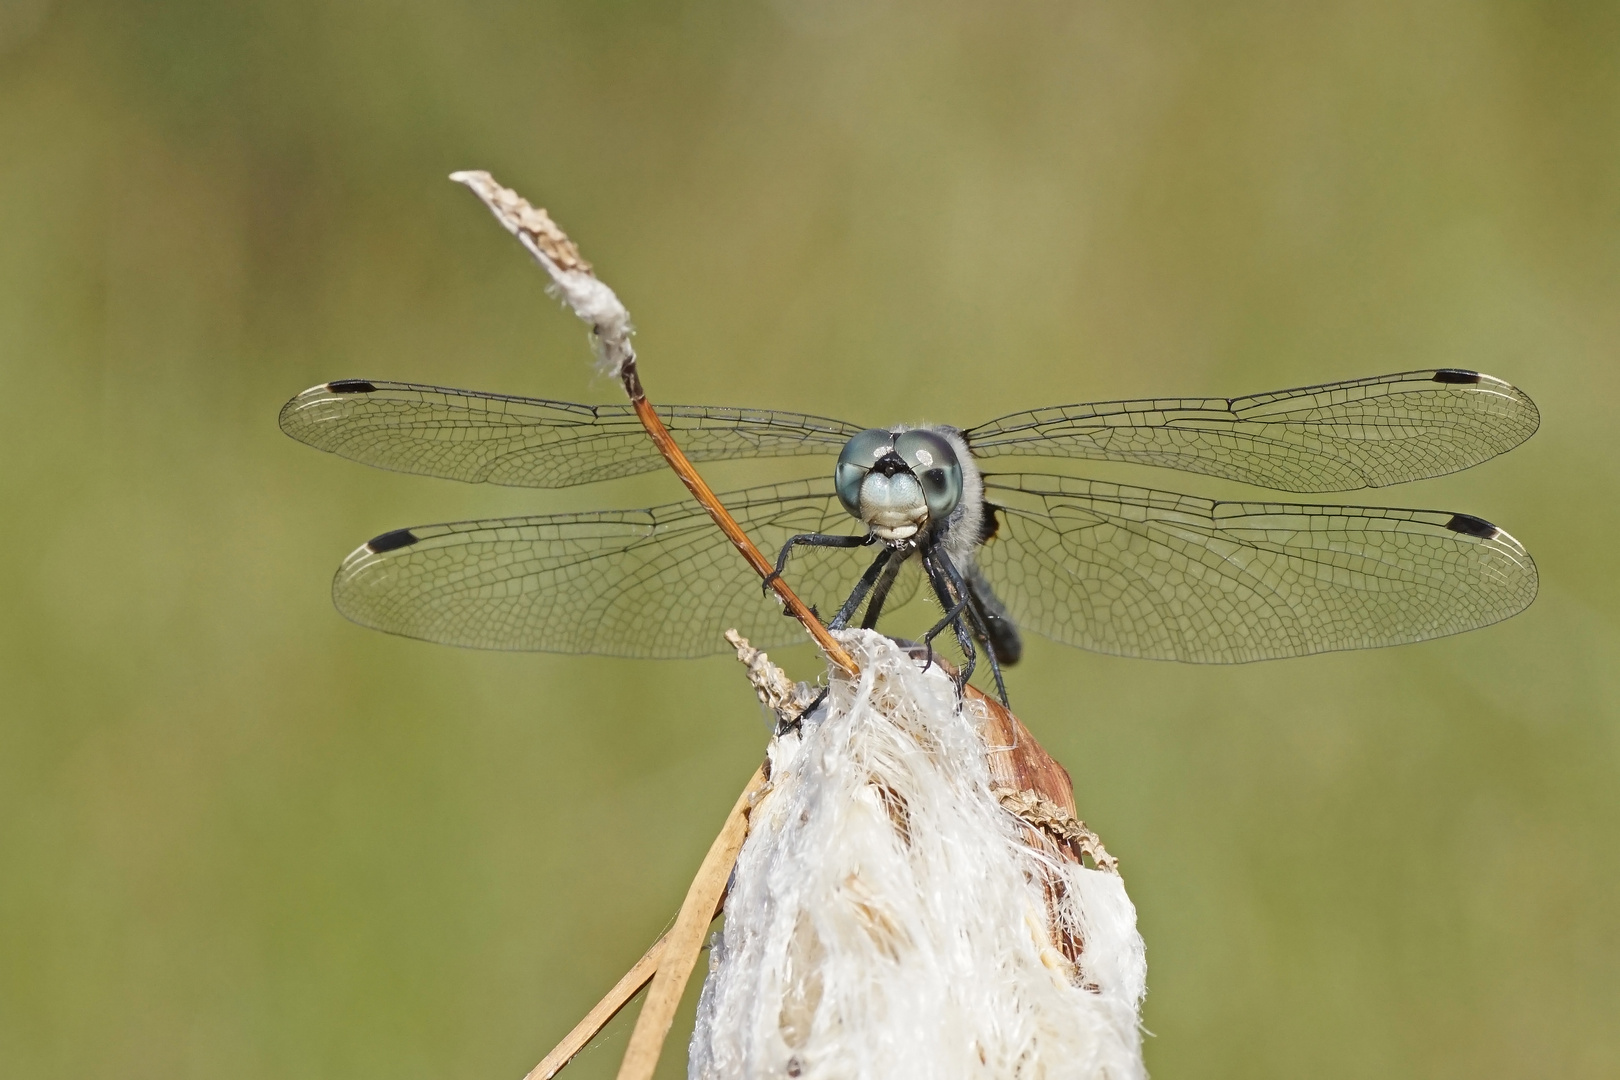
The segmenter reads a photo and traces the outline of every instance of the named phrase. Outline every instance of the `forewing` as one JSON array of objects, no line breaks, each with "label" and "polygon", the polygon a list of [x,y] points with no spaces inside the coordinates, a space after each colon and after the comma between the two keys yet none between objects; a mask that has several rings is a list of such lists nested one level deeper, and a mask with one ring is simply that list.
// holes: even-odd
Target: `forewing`
[{"label": "forewing", "polygon": [[1512,448],[1532,435],[1540,422],[1537,408],[1526,395],[1498,378],[1456,369],[1430,369],[1230,399],[1159,399],[1060,406],[1012,414],[963,433],[976,457],[1023,454],[1134,462],[1212,475],[1284,491],[1323,492],[1386,486],[1462,470]]},{"label": "forewing", "polygon": [[[288,402],[279,413],[281,430],[301,442],[365,464],[396,471],[509,486],[554,488],[637,474],[664,466],[630,405],[589,405],[473,392],[397,382],[342,380],[310,388]],[[693,461],[835,453],[860,428],[840,421],[796,413],[704,406],[657,406],[656,411]]]},{"label": "forewing", "polygon": [[[424,526],[382,534],[351,554],[340,567],[333,584],[334,603],[344,615],[362,625],[414,638],[476,648],[668,658],[709,655],[727,649],[721,632],[734,626],[760,648],[797,643],[808,639],[775,598],[764,594],[760,579],[696,502],[683,502],[643,510],[551,515]],[[754,488],[720,496],[742,526],[770,557],[796,532],[853,532],[854,521],[841,508],[828,481],[809,481]],[[872,549],[799,548],[784,575],[800,596],[830,618],[876,552]]]},{"label": "forewing", "polygon": [[987,499],[996,507],[997,531],[978,551],[978,561],[1017,624],[1070,644],[1104,653],[1205,663],[1232,663],[1419,641],[1484,626],[1522,611],[1537,593],[1537,571],[1529,555],[1512,536],[1477,518],[1443,512],[1379,508],[1226,502],[1055,476],[1024,474],[986,477]]}]

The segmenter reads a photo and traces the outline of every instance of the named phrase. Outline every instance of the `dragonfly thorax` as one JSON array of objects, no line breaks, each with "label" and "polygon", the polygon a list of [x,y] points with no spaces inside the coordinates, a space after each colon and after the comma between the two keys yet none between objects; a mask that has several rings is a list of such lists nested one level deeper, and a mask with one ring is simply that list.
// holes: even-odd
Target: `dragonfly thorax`
[{"label": "dragonfly thorax", "polygon": [[899,544],[911,541],[932,524],[943,524],[963,499],[963,472],[957,451],[943,434],[925,429],[870,429],[851,438],[840,455],[835,475],[837,494],[844,507],[887,544]]}]

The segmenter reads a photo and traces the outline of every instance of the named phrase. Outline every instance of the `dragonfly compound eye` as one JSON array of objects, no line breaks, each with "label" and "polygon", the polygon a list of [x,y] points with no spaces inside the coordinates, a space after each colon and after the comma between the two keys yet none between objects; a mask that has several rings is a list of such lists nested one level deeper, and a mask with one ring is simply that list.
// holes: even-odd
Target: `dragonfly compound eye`
[{"label": "dragonfly compound eye", "polygon": [[948,440],[933,431],[919,429],[905,431],[894,437],[894,449],[912,470],[922,487],[931,517],[934,521],[941,521],[957,506],[962,494],[962,471],[956,454]]},{"label": "dragonfly compound eye", "polygon": [[847,511],[860,518],[859,499],[862,482],[875,463],[893,451],[895,437],[890,431],[882,429],[869,429],[851,438],[839,456],[835,472],[835,487],[838,498]]}]

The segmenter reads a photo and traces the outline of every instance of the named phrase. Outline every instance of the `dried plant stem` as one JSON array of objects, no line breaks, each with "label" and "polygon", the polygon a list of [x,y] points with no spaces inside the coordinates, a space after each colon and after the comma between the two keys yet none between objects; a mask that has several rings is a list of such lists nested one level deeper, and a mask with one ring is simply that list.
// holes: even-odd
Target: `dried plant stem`
[{"label": "dried plant stem", "polygon": [[550,1080],[606,1026],[653,977],[658,967],[668,935],[662,935],[657,940],[603,998],[541,1062],[525,1076],[524,1080]]},{"label": "dried plant stem", "polygon": [[850,675],[859,675],[859,669],[855,662],[810,609],[780,577],[771,577],[774,568],[724,507],[676,443],[642,393],[633,355],[625,367],[624,384],[643,426],[672,469],[737,549],[776,593],[790,613],[804,626],[829,660]]},{"label": "dried plant stem", "polygon": [[747,833],[747,818],[754,796],[765,786],[766,778],[763,764],[753,775],[737,801],[694,878],[675,923],[665,937],[665,956],[682,960],[659,964],[618,1073],[618,1080],[650,1080],[687,983]]},{"label": "dried plant stem", "polygon": [[[747,831],[747,816],[755,796],[766,780],[761,766],[744,789],[693,882],[674,927],[660,937],[546,1057],[525,1076],[524,1080],[551,1080],[662,970],[674,970],[662,964],[669,939],[682,925],[682,918],[690,910],[694,913],[691,922],[699,925],[698,947],[701,951],[702,931],[723,911],[726,882]],[[674,1003],[668,1007],[671,1018],[690,973],[690,965],[674,991]],[[707,895],[714,894],[707,920],[697,921]],[[646,1017],[654,995],[649,995],[649,1002],[643,1006],[642,1017]],[[717,894],[712,887],[717,878],[720,886]],[[666,1018],[663,1031],[667,1033],[669,1023]],[[644,1021],[638,1019],[637,1031]]]},{"label": "dried plant stem", "polygon": [[[757,770],[738,799],[692,883],[674,926],[657,940],[585,1017],[525,1076],[524,1080],[551,1080],[650,982],[655,984],[639,1017],[619,1076],[650,1076],[691,971],[691,964],[678,973],[675,965],[662,963],[673,938],[677,948],[695,936],[694,954],[699,953],[707,926],[721,913],[727,880],[747,832],[747,818],[754,797],[765,784],[764,766]],[[637,1066],[645,1071],[626,1074],[638,1045]],[[666,976],[661,984],[656,977]]]},{"label": "dried plant stem", "polygon": [[[619,378],[646,432],[672,469],[731,542],[812,636],[831,663],[853,676],[860,673],[855,661],[782,578],[770,576],[774,568],[724,507],[673,438],[646,397],[637,368],[629,314],[612,290],[599,280],[574,243],[543,209],[535,208],[515,192],[498,184],[487,171],[453,173],[451,178],[468,186],[550,275],[554,292],[589,326],[602,369]],[[553,1074],[609,1020],[640,987],[639,981],[614,1005],[613,996],[627,988],[643,964],[656,969],[621,1068],[619,1080],[650,1080],[678,1005],[746,834],[746,814],[751,798],[765,784],[763,765],[746,787],[694,879],[672,930],[647,955],[535,1071],[545,1078]],[[548,1062],[560,1057],[550,1073],[544,1072]],[[578,1046],[564,1054],[565,1047],[577,1038]]]},{"label": "dried plant stem", "polygon": [[603,370],[619,379],[647,433],[674,472],[752,567],[764,578],[789,611],[803,625],[831,662],[853,676],[859,673],[854,660],[781,577],[770,577],[774,568],[714,494],[657,415],[640,381],[635,352],[630,342],[631,326],[628,312],[609,287],[600,281],[574,244],[543,209],[533,207],[517,193],[498,184],[488,172],[468,171],[452,174],[451,178],[472,188],[505,228],[521,242],[552,278],[553,289],[577,316],[590,325]]}]

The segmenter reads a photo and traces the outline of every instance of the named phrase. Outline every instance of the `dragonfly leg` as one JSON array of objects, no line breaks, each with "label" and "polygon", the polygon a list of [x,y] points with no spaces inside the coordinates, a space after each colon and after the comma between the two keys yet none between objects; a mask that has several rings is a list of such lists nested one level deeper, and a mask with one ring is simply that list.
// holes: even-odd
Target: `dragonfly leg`
[{"label": "dragonfly leg", "polygon": [[930,647],[930,664],[931,662],[931,644],[934,639],[947,628],[953,628],[968,605],[968,601],[964,599],[956,602],[943,618],[932,627],[923,637],[924,644]]},{"label": "dragonfly leg", "polygon": [[879,578],[894,555],[893,549],[885,546],[859,581],[844,605],[828,625],[830,629],[837,630],[844,629],[848,622]]},{"label": "dragonfly leg", "polygon": [[817,696],[795,716],[790,720],[778,722],[774,734],[779,737],[792,731],[801,730],[804,719],[812,713],[825,701],[830,692],[830,687],[823,687]]},{"label": "dragonfly leg", "polygon": [[[991,637],[990,616],[984,608],[982,599],[951,561],[948,554],[942,551],[936,553],[937,561],[955,589],[967,602],[967,613],[975,632],[986,647],[986,652],[1001,703],[1006,707],[1010,708],[998,653],[1002,650],[1003,637]],[[1017,646],[1016,631],[1012,631],[1011,641]],[[1011,625],[1008,621],[1005,626],[1011,632]]]},{"label": "dragonfly leg", "polygon": [[952,584],[935,560],[944,556],[938,550],[928,550],[923,553],[923,566],[946,614],[944,619],[925,636],[924,641],[928,648],[926,667],[932,663],[932,638],[949,626],[953,628],[959,645],[963,651],[965,663],[957,679],[959,689],[965,689],[976,665],[976,650],[962,614],[971,600],[965,592],[959,599],[952,595]]},{"label": "dragonfly leg", "polygon": [[904,564],[906,558],[901,557],[893,559],[878,582],[873,591],[861,624],[863,629],[873,629]]},{"label": "dragonfly leg", "polygon": [[801,546],[848,548],[867,546],[876,541],[875,535],[871,533],[861,536],[838,534],[809,533],[794,535],[782,547],[773,572],[764,577],[762,587],[764,591],[769,591],[773,582],[782,576],[794,547]]}]

